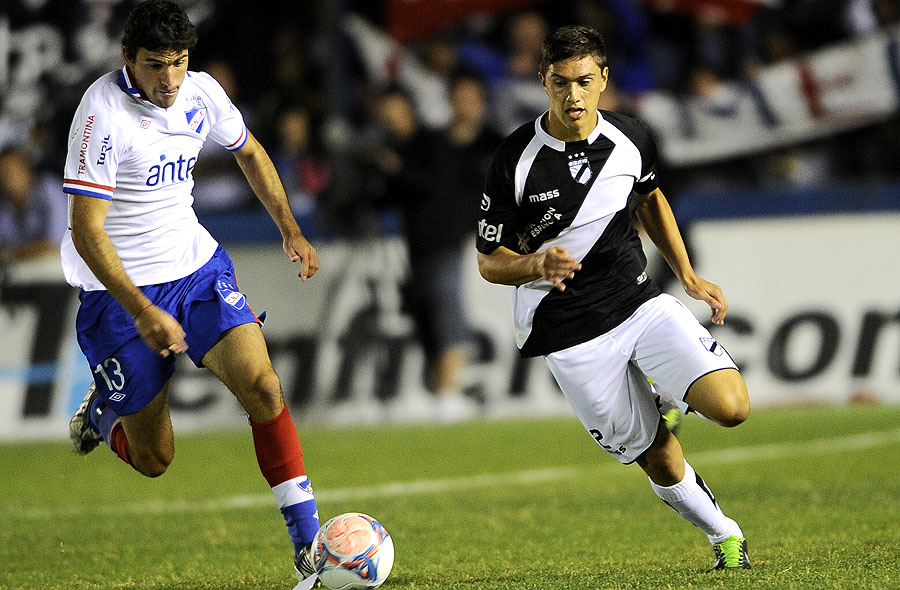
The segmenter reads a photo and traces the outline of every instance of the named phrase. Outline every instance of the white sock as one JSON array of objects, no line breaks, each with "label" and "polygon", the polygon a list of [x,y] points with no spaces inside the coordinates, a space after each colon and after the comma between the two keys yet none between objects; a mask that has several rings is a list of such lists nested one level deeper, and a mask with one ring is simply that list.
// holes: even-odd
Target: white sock
[{"label": "white sock", "polygon": [[743,537],[743,533],[735,521],[725,516],[719,507],[712,493],[701,478],[696,474],[691,466],[685,461],[685,475],[682,481],[672,486],[659,486],[651,480],[650,484],[657,496],[673,508],[684,518],[702,530],[713,544],[720,542],[732,535]]}]

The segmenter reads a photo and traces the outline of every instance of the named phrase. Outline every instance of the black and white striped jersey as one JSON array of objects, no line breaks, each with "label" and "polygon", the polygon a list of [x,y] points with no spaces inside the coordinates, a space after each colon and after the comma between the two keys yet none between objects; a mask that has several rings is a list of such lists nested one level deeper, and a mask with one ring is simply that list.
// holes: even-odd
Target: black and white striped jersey
[{"label": "black and white striped jersey", "polygon": [[488,171],[478,227],[477,250],[488,255],[501,245],[522,255],[561,246],[582,263],[582,269],[566,282],[566,290],[560,291],[543,278],[514,288],[513,307],[517,343],[524,357],[543,355],[585,342],[614,328],[659,291],[645,273],[646,257],[632,221],[637,203],[632,191],[646,195],[656,188],[656,147],[648,129],[637,119],[609,111],[599,111],[598,124],[586,140],[566,143],[549,135],[541,126],[542,117],[517,129],[495,151]]}]

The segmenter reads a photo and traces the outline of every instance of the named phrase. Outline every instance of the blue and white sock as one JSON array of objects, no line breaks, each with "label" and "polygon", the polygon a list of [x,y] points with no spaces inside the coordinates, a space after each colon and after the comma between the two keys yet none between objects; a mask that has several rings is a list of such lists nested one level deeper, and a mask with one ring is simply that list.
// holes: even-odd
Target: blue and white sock
[{"label": "blue and white sock", "polygon": [[273,487],[272,489],[284,518],[290,536],[295,548],[295,553],[309,545],[312,541],[319,528],[318,510],[316,504],[313,489],[310,482],[306,476],[300,476],[286,481]]}]

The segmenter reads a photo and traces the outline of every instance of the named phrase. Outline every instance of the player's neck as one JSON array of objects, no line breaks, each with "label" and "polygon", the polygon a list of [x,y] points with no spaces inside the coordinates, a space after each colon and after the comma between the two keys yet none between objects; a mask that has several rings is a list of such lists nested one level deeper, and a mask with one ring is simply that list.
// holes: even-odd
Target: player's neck
[{"label": "player's neck", "polygon": [[567,126],[555,117],[552,112],[548,112],[541,122],[542,126],[547,133],[558,140],[568,143],[572,143],[586,140],[597,126],[599,114],[595,109],[592,113],[584,113],[587,118],[584,125],[576,129]]}]

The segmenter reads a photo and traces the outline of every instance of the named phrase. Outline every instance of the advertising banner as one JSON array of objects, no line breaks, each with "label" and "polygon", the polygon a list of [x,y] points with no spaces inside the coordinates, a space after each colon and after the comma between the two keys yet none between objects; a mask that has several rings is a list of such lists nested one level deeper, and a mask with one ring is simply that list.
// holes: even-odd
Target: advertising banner
[{"label": "advertising banner", "polygon": [[[755,407],[807,403],[842,403],[854,398],[900,403],[900,278],[891,270],[900,234],[900,213],[780,217],[696,222],[689,227],[694,259],[700,275],[723,286],[731,307],[724,326],[710,329],[742,368]],[[339,424],[434,421],[432,397],[423,383],[424,355],[403,301],[407,265],[403,241],[393,236],[364,242],[329,242],[318,246],[322,269],[311,281],[298,281],[295,268],[277,246],[236,245],[228,247],[236,266],[238,285],[257,314],[266,312],[264,331],[287,400],[298,423]],[[90,383],[92,375],[74,339],[77,292],[62,282],[57,259],[11,270],[0,290],[0,332],[4,349],[0,359],[0,439],[66,437],[68,420]],[[520,359],[512,333],[509,288],[486,283],[478,273],[473,246],[463,279],[468,319],[475,333],[463,382],[467,393],[480,403],[485,417],[569,415],[570,410],[541,359]],[[176,430],[247,424],[234,397],[208,371],[198,369],[186,358],[181,358],[169,394]],[[708,321],[709,310],[676,288],[671,293],[687,303],[701,321]]]},{"label": "advertising banner", "polygon": [[[842,402],[852,399],[900,402],[900,278],[894,270],[900,240],[900,213],[826,215],[696,222],[690,229],[698,274],[722,286],[730,305],[725,325],[710,329],[741,367],[755,405]],[[708,308],[681,296],[700,319],[708,321]]]}]

